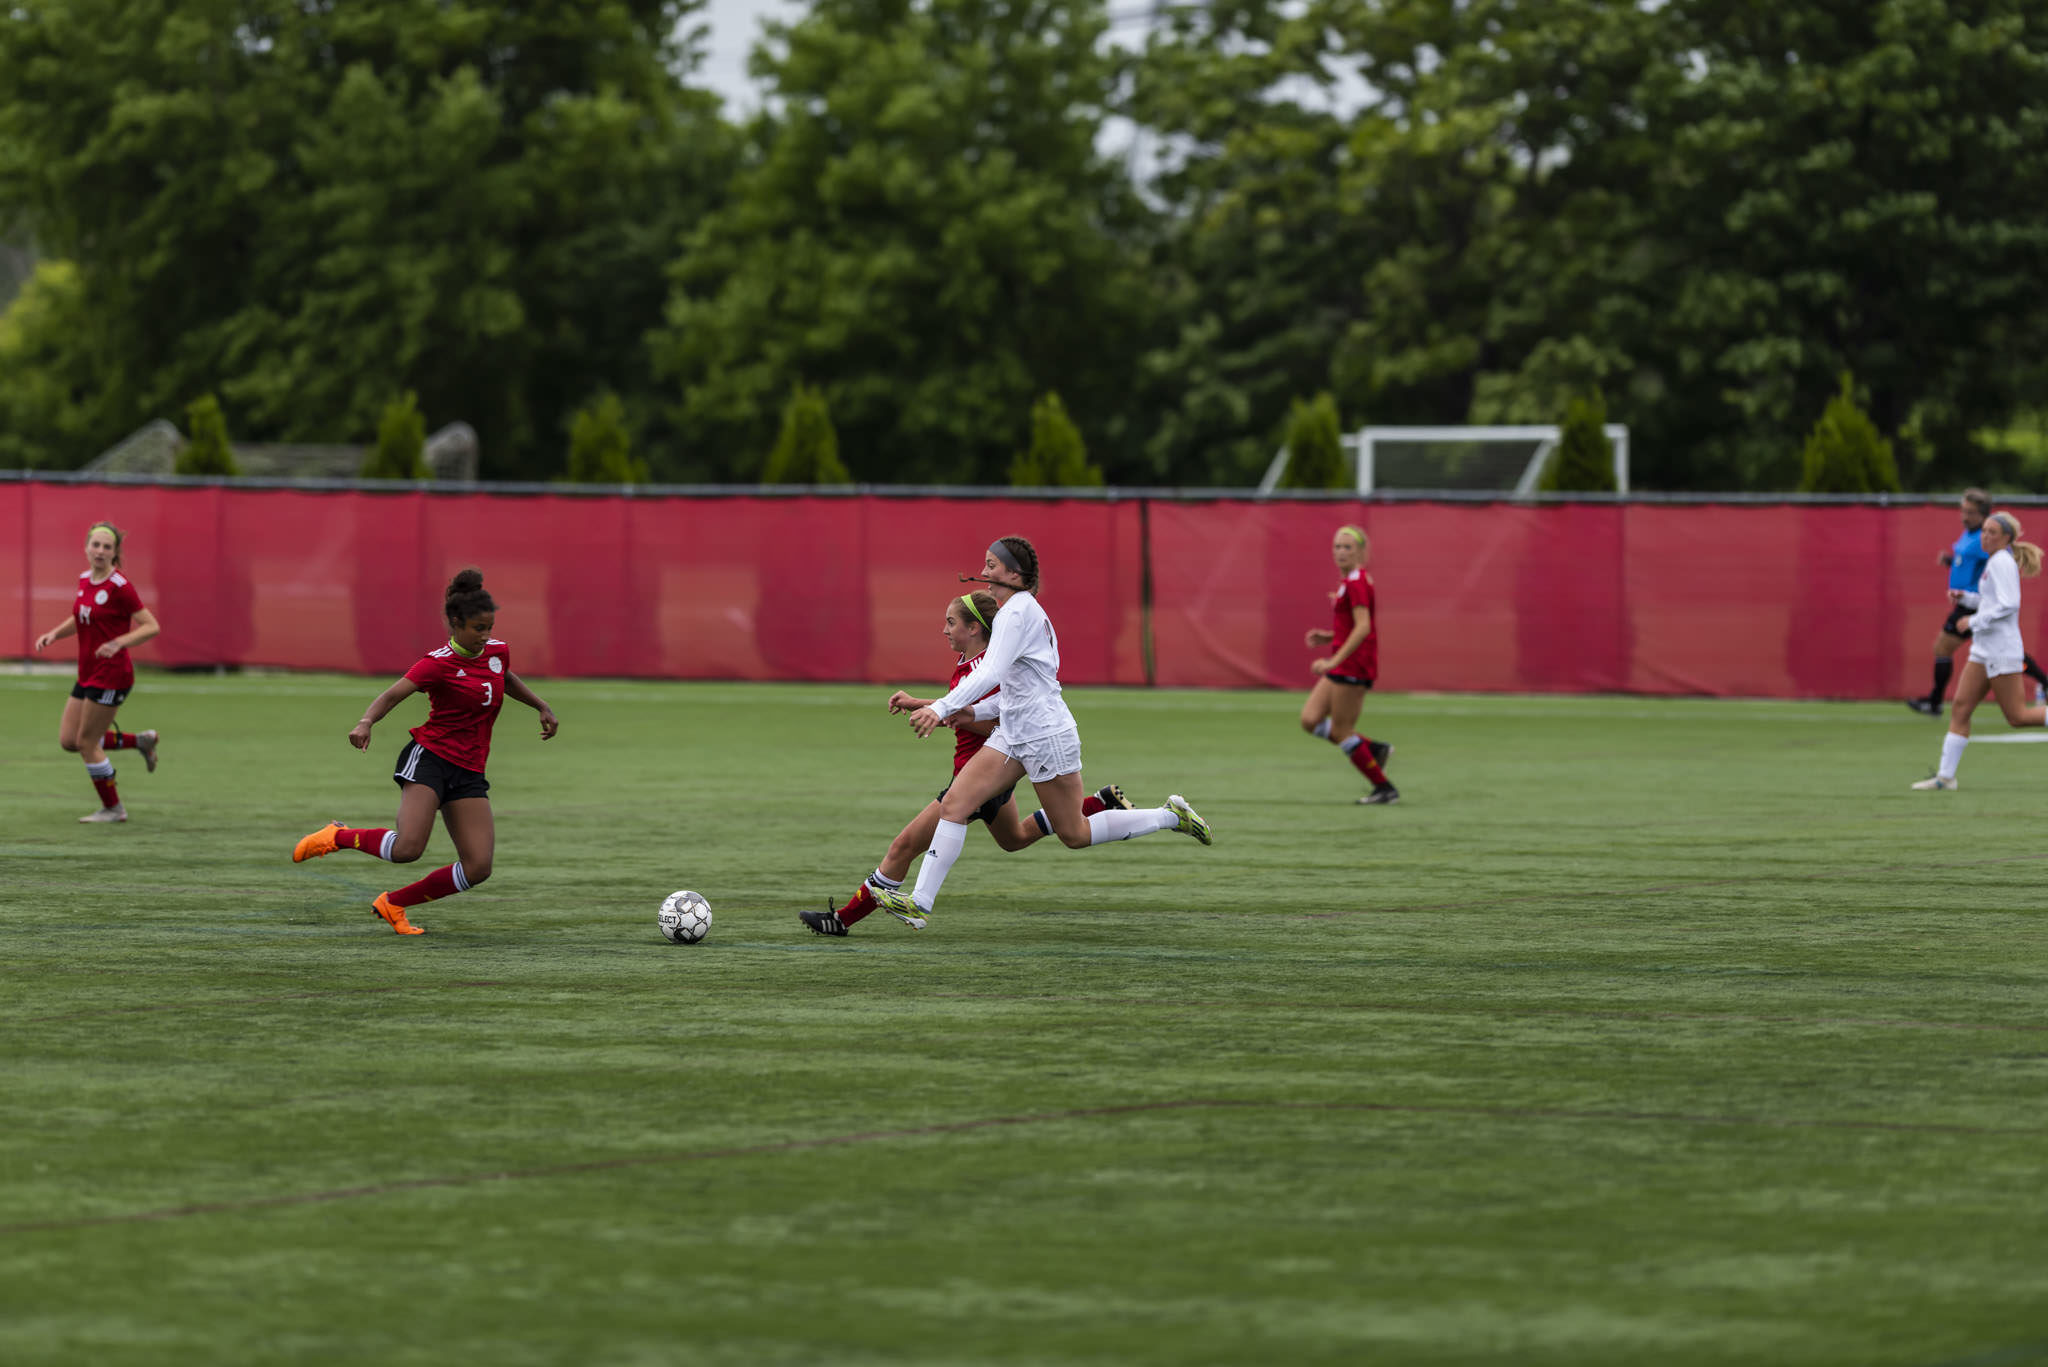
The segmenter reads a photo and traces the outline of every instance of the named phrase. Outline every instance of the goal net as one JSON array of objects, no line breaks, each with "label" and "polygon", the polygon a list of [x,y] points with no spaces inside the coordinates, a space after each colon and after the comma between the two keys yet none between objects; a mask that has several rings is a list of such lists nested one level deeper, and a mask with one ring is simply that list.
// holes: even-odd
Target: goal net
[{"label": "goal net", "polygon": [[[1561,434],[1557,425],[1519,426],[1367,427],[1345,436],[1342,442],[1353,467],[1357,492],[1408,491],[1500,492],[1520,497],[1533,494]],[[1616,489],[1628,491],[1628,428],[1621,424],[1608,424],[1603,429],[1613,449]],[[1283,448],[1276,455],[1260,485],[1260,492],[1272,492],[1284,476],[1288,452]]]}]

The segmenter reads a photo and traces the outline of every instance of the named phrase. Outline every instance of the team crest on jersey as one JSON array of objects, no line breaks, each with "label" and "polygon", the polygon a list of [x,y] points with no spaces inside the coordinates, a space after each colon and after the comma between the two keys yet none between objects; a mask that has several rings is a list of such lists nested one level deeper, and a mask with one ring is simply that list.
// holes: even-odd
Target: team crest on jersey
[{"label": "team crest on jersey", "polygon": [[492,657],[489,662],[489,667],[494,674],[503,674],[503,659],[496,657]]},{"label": "team crest on jersey", "polygon": [[106,589],[102,588],[95,593],[94,602],[98,605],[104,605],[108,600],[109,595]]}]

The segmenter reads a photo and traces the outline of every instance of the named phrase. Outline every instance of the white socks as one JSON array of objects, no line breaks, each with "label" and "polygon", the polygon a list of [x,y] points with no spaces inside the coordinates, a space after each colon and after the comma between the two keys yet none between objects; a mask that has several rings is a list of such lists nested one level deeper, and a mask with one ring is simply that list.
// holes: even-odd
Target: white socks
[{"label": "white socks", "polygon": [[95,779],[109,779],[115,775],[115,768],[112,761],[104,758],[97,762],[87,762],[84,767],[89,776]]},{"label": "white socks", "polygon": [[1325,718],[1317,723],[1313,729],[1312,734],[1317,737],[1326,740],[1331,738],[1333,728],[1331,719]]},{"label": "white socks", "polygon": [[964,847],[968,825],[943,819],[938,822],[929,849],[923,859],[913,891],[913,900],[921,910],[930,911],[948,873]]},{"label": "white socks", "polygon": [[1127,839],[1174,828],[1178,823],[1178,817],[1171,809],[1162,807],[1157,809],[1107,810],[1090,815],[1087,819],[1090,828],[1092,845]]},{"label": "white socks", "polygon": [[387,862],[392,862],[392,853],[395,846],[397,831],[393,829],[386,832],[376,853],[376,857]]},{"label": "white socks", "polygon": [[1944,736],[1939,767],[1937,772],[1939,777],[1946,779],[1954,779],[1961,757],[1969,742],[1970,737],[1953,733],[1949,733]]}]

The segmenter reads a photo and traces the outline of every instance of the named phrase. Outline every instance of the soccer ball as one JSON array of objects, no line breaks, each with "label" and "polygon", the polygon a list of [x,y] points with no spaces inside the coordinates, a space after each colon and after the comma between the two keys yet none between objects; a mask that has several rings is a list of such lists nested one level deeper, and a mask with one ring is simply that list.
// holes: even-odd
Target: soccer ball
[{"label": "soccer ball", "polygon": [[658,916],[658,923],[662,936],[672,943],[693,944],[703,939],[711,927],[712,913],[706,899],[694,891],[680,890],[669,895],[662,904]]}]

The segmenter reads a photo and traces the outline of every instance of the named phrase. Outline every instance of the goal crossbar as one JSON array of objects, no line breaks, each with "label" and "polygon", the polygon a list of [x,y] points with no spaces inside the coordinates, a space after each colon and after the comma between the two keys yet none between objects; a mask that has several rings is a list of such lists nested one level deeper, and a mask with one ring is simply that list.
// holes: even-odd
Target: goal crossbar
[{"label": "goal crossbar", "polygon": [[[1512,492],[1517,498],[1531,495],[1562,432],[1558,425],[1547,425],[1447,426],[1368,426],[1341,437],[1341,443],[1356,456],[1356,491],[1370,495],[1376,487],[1377,446],[1382,443],[1447,443],[1525,441],[1538,443]],[[1612,447],[1616,490],[1622,494],[1629,490],[1629,433],[1625,424],[1605,424],[1602,429]],[[1273,492],[1284,472],[1288,454],[1284,446],[1276,454],[1259,486],[1261,493]]]}]

